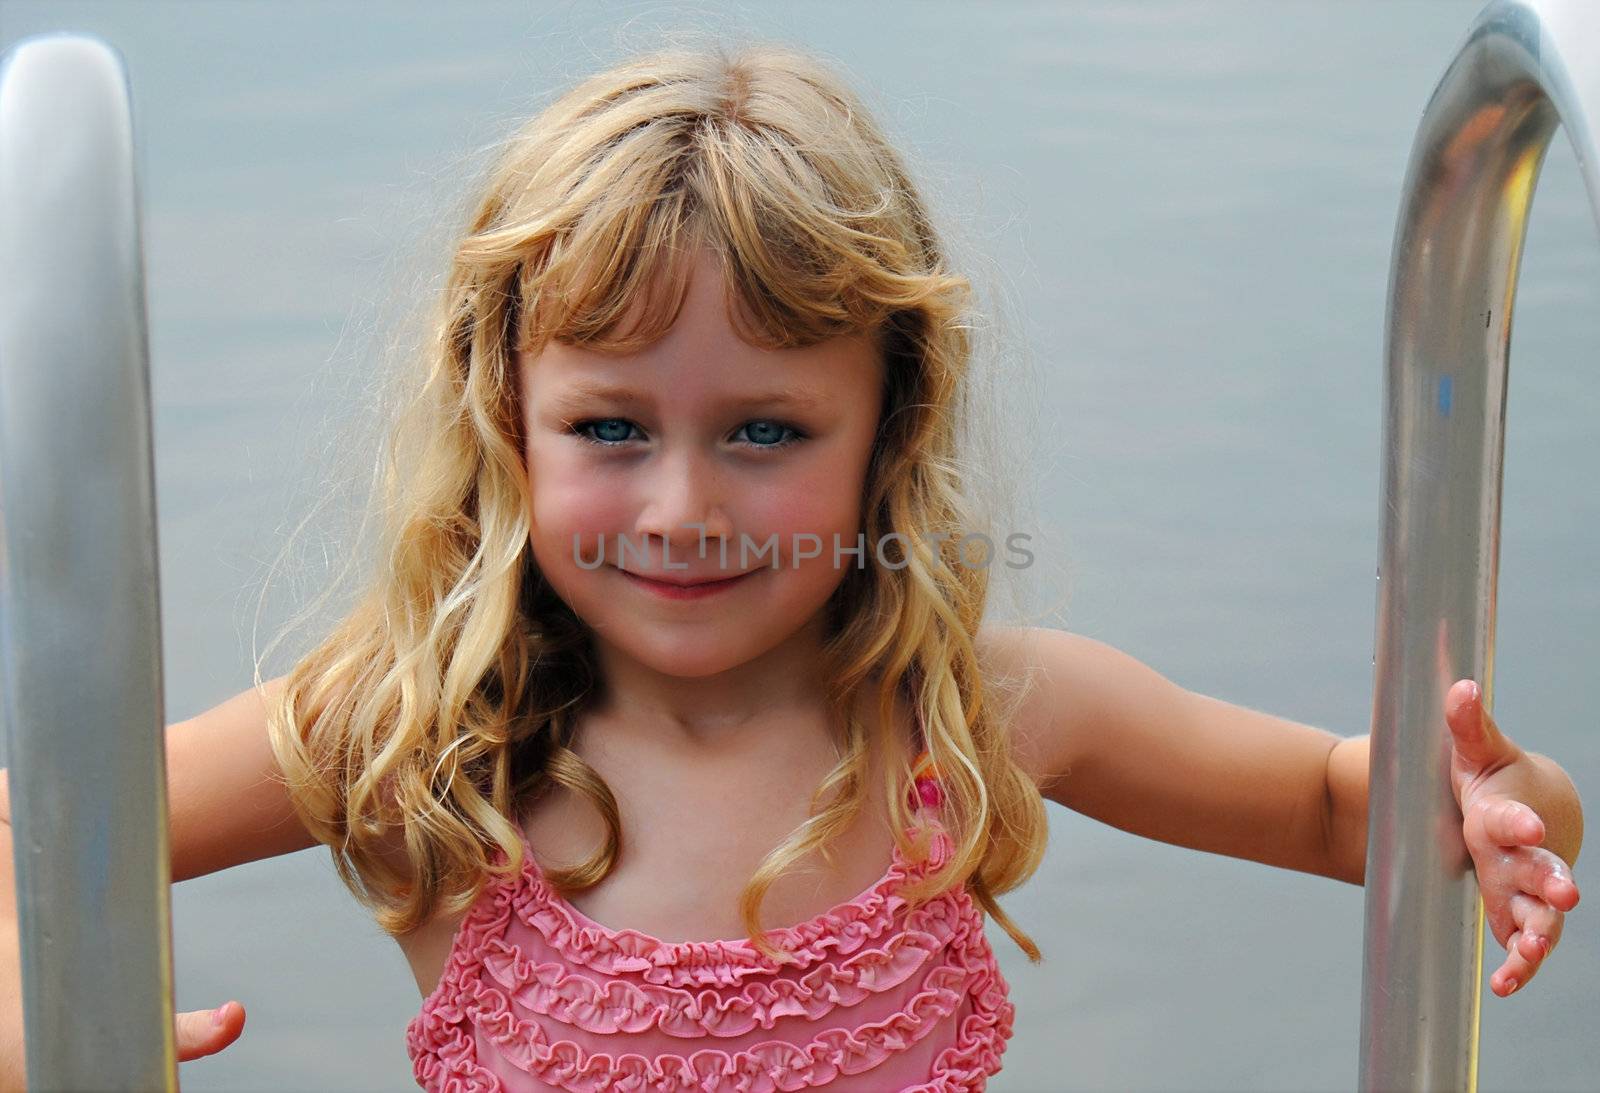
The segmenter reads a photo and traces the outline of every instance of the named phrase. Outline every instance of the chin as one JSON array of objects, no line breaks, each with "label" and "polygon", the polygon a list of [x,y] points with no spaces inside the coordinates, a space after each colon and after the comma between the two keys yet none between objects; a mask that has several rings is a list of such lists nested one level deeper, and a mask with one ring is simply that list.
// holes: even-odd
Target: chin
[{"label": "chin", "polygon": [[618,617],[618,611],[605,612],[601,619],[603,627],[595,635],[625,657],[664,675],[689,679],[710,677],[739,668],[790,644],[805,628],[804,620],[810,615],[800,604],[768,604],[753,616],[750,612],[677,624],[634,616]]},{"label": "chin", "polygon": [[651,670],[667,676],[690,679],[711,677],[735,669],[768,651],[771,645],[756,640],[754,635],[731,634],[723,633],[705,640],[679,635],[663,634],[658,641],[640,633],[637,626],[627,642],[612,643],[619,652]]}]

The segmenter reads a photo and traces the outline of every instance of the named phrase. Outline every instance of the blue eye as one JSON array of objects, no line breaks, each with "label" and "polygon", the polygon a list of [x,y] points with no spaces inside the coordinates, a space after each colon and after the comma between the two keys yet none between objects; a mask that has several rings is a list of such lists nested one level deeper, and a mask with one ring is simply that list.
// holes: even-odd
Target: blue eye
[{"label": "blue eye", "polygon": [[[586,441],[603,446],[617,446],[627,439],[627,430],[633,428],[632,423],[616,418],[607,418],[575,422],[571,424],[571,430]],[[590,429],[603,430],[607,435],[597,436],[590,433]]]},{"label": "blue eye", "polygon": [[[804,438],[804,434],[790,426],[772,420],[758,420],[741,425],[741,431],[749,431],[748,435],[755,439],[755,446],[770,450],[789,446]],[[788,437],[781,435],[786,431],[792,435]]]},{"label": "blue eye", "polygon": [[[775,450],[788,447],[806,438],[805,434],[785,423],[764,419],[744,423],[738,431],[749,437],[751,447],[766,450]],[[571,432],[592,444],[608,447],[618,447],[630,439],[629,432],[637,427],[632,422],[618,418],[572,421],[569,426]]]}]

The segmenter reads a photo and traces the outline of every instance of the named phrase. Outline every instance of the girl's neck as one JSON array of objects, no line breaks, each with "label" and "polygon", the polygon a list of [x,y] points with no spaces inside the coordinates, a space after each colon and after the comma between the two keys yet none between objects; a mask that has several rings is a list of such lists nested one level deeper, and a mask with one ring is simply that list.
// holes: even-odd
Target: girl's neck
[{"label": "girl's neck", "polygon": [[825,724],[826,707],[820,624],[804,627],[778,646],[742,664],[711,675],[688,677],[663,673],[596,635],[594,646],[604,684],[590,715],[614,730],[646,735],[653,740],[721,750],[755,742],[775,731],[792,731],[797,722],[812,720]]}]

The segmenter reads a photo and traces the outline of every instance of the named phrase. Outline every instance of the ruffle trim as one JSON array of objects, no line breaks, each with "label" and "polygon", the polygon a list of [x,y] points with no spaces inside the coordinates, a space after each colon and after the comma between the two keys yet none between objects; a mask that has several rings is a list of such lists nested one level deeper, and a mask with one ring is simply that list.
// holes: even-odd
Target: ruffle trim
[{"label": "ruffle trim", "polygon": [[784,977],[752,981],[736,994],[712,989],[685,989],[619,978],[596,979],[559,962],[544,963],[525,956],[519,947],[498,937],[487,939],[483,962],[486,972],[525,1009],[595,1033],[636,1033],[659,1027],[662,1032],[678,1037],[739,1036],[759,1027],[770,1030],[782,1017],[799,1016],[815,1021],[837,1007],[855,1005],[864,998],[902,985],[943,951],[961,957],[963,964],[981,964],[981,957],[967,961],[971,931],[982,926],[967,919],[949,893],[909,915],[904,929],[891,935],[884,947],[864,949],[838,963],[824,961],[799,978]]},{"label": "ruffle trim", "polygon": [[[513,892],[512,903],[519,918],[575,963],[609,976],[636,976],[646,982],[675,987],[734,986],[751,976],[770,976],[785,966],[760,953],[747,938],[669,942],[632,929],[613,930],[581,914],[548,885],[524,840],[524,883]],[[853,899],[800,924],[766,931],[768,938],[779,951],[788,954],[798,968],[822,961],[830,951],[845,957],[867,945],[892,926],[900,910],[908,905],[899,893],[907,877],[941,867],[953,851],[953,843],[946,831],[935,827],[926,862],[909,864],[895,845],[889,870],[876,884]]]},{"label": "ruffle trim", "polygon": [[[496,1044],[503,1059],[547,1084],[574,1091],[717,1090],[736,1087],[758,1093],[807,1089],[845,1075],[864,1074],[927,1036],[971,995],[975,1010],[961,1022],[956,1043],[937,1055],[930,1080],[913,1088],[918,1093],[951,1093],[984,1088],[987,1076],[998,1073],[1006,1040],[1012,1035],[1014,1007],[1007,999],[1008,987],[987,951],[976,951],[964,970],[944,965],[928,975],[931,985],[908,1000],[904,1011],[854,1030],[835,1028],[824,1031],[803,1047],[776,1039],[732,1054],[711,1047],[686,1056],[586,1053],[572,1040],[550,1041],[542,1025],[518,1016],[506,991],[474,974],[455,984],[450,1003],[432,1006],[407,1028],[417,1082],[433,1093],[500,1093],[505,1087],[497,1077],[477,1064],[474,1028]],[[970,908],[980,933],[982,919]]]},{"label": "ruffle trim", "polygon": [[[885,952],[822,966],[809,994],[790,980],[750,984],[738,998],[717,1006],[715,993],[661,990],[676,985],[738,985],[744,977],[772,973],[783,967],[760,954],[746,939],[670,943],[633,930],[613,931],[571,909],[545,882],[524,839],[524,869],[489,893],[464,919],[442,976],[405,1032],[417,1083],[433,1093],[499,1093],[506,1087],[477,1060],[475,1025],[496,1042],[509,1061],[553,1084],[573,1090],[719,1089],[735,1074],[759,1090],[802,1089],[837,1076],[863,1072],[922,1037],[969,994],[975,1010],[961,1022],[956,1042],[936,1057],[930,1082],[914,1087],[915,1093],[947,1093],[984,1088],[987,1075],[996,1074],[1015,1019],[1008,987],[983,936],[981,913],[965,893],[947,893],[915,910]],[[886,990],[915,972],[903,971],[940,925],[948,931],[946,944],[965,969],[964,990],[951,987],[946,964],[927,977],[944,981],[915,995],[900,1014],[856,1031],[831,1029],[805,1047],[776,1040],[732,1056],[715,1049],[651,1060],[637,1054],[585,1056],[572,1041],[548,1042],[541,1027],[516,1017],[511,999],[538,1012],[542,1001],[556,1017],[585,1028],[611,1021],[610,1031],[631,1031],[640,1020],[677,1035],[734,1035],[793,1012],[813,1016],[818,997],[839,1006],[871,989]],[[907,863],[896,848],[889,872],[866,893],[803,924],[768,932],[776,945],[806,965],[822,961],[829,949],[847,957],[889,928],[906,902],[897,894],[902,880],[920,867]],[[524,959],[503,937],[513,915],[532,926],[572,959],[612,975],[637,974],[644,984],[623,980],[599,987],[581,975],[560,976],[560,967]],[[937,828],[925,868],[935,869],[947,859],[953,843]],[[654,997],[664,1000],[653,1015],[639,1000]],[[485,971],[501,985],[485,983]]]},{"label": "ruffle trim", "polygon": [[[531,865],[511,901],[518,916],[572,962],[607,976],[635,976],[645,982],[674,987],[735,987],[753,976],[772,976],[785,966],[756,950],[747,937],[711,941],[664,941],[637,930],[614,930],[585,916],[548,886],[536,863]],[[896,849],[890,869],[870,890],[799,925],[768,930],[768,939],[795,967],[804,968],[824,960],[830,952],[843,958],[871,944],[890,927],[907,904],[898,891],[915,868]],[[950,854],[949,834],[936,833],[928,867],[940,867]]]}]

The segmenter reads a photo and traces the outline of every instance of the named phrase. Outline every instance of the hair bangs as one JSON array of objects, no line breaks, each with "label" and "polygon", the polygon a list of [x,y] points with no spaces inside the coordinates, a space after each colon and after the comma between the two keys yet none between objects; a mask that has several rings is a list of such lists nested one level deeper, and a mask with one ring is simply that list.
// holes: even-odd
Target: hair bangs
[{"label": "hair bangs", "polygon": [[518,346],[535,349],[553,339],[604,351],[625,352],[641,348],[663,335],[674,323],[686,291],[688,267],[701,235],[678,172],[670,168],[676,157],[662,154],[661,141],[634,141],[631,155],[614,146],[609,157],[589,176],[605,175],[604,191],[590,195],[572,193],[564,204],[576,209],[563,226],[547,233],[518,266],[516,294],[520,323]]},{"label": "hair bangs", "polygon": [[897,187],[895,177],[862,169],[876,158],[844,141],[801,152],[792,136],[743,117],[660,118],[611,143],[562,204],[576,209],[565,228],[553,231],[520,266],[517,297],[527,319],[520,342],[531,347],[556,339],[603,351],[632,352],[665,335],[681,308],[692,251],[703,246],[715,251],[727,279],[730,320],[744,340],[770,348],[804,347],[838,335],[881,332],[895,312],[929,311],[952,315],[960,311],[965,284],[902,243],[914,198]]}]

